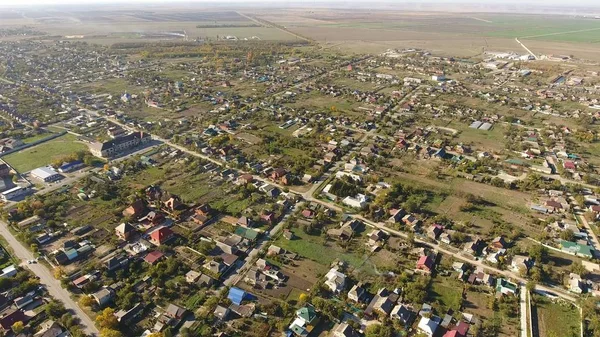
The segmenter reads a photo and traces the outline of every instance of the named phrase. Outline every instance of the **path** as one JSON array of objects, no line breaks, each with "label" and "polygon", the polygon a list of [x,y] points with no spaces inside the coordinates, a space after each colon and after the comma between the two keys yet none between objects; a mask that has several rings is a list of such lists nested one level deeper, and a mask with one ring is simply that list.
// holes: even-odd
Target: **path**
[{"label": "path", "polygon": [[535,60],[538,60],[538,57],[528,48],[517,38],[515,38],[515,41],[521,45],[529,54],[533,56]]},{"label": "path", "polygon": [[600,28],[591,28],[589,29],[575,30],[560,32],[552,33],[540,34],[538,35],[524,36],[520,38],[534,38],[541,37],[558,35],[575,33],[593,31],[600,30]]},{"label": "path", "polygon": [[[48,291],[51,296],[57,300],[61,301],[67,309],[74,313],[79,319],[83,330],[89,335],[95,336],[100,333],[90,318],[78,305],[70,296],[69,292],[61,286],[61,282],[54,277],[46,266],[42,264],[35,263],[33,264],[23,264],[23,266],[29,268],[33,273],[39,277],[40,282]],[[6,223],[0,221],[0,234],[6,239],[13,251],[15,256],[24,262],[34,259],[33,255],[21,242],[17,240],[9,230]]]},{"label": "path", "polygon": [[581,220],[577,222],[582,223],[584,227],[585,227],[588,234],[588,240],[591,241],[593,249],[595,250],[599,250],[600,248],[600,243],[596,234],[592,229],[587,220],[584,214],[574,214],[575,218]]},{"label": "path", "polygon": [[528,337],[529,324],[528,323],[528,315],[527,294],[527,290],[525,286],[521,286],[520,293],[520,319],[521,323],[520,327],[521,331],[521,337]]}]

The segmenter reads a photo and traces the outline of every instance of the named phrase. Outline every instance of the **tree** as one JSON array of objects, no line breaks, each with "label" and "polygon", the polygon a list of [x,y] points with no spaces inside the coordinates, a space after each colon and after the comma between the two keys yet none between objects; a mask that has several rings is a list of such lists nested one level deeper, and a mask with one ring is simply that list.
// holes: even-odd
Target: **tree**
[{"label": "tree", "polygon": [[114,309],[110,308],[105,308],[96,318],[96,323],[101,327],[99,328],[113,329],[117,327],[118,325],[118,321],[116,317],[114,315]]},{"label": "tree", "polygon": [[21,321],[17,321],[11,327],[13,332],[18,335],[19,334],[24,330],[24,323]]},{"label": "tree", "polygon": [[365,330],[365,337],[391,337],[393,336],[393,332],[392,328],[388,325],[385,326],[380,324],[373,324],[368,326]]},{"label": "tree", "polygon": [[308,299],[308,295],[304,293],[301,293],[299,296],[299,302],[302,303],[306,303],[306,302]]},{"label": "tree", "polygon": [[560,238],[566,241],[574,241],[575,235],[574,237],[574,233],[571,229],[567,229],[560,234]]},{"label": "tree", "polygon": [[59,318],[66,313],[66,309],[62,303],[56,300],[52,300],[46,305],[45,312],[49,317],[53,319],[57,319]]},{"label": "tree", "polygon": [[100,331],[100,337],[121,337],[123,336],[121,332],[117,330],[113,329],[106,328],[102,328]]},{"label": "tree", "polygon": [[95,302],[94,298],[91,296],[83,296],[80,301],[81,305],[82,305],[86,307],[91,307]]},{"label": "tree", "polygon": [[531,291],[535,290],[536,284],[537,286],[537,283],[531,280],[527,282],[526,287],[526,288],[528,292],[533,292]]}]

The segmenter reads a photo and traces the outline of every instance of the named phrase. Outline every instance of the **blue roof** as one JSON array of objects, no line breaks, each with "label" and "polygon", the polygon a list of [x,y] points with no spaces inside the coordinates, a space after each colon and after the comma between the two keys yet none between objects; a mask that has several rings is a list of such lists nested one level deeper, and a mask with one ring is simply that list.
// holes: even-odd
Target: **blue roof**
[{"label": "blue roof", "polygon": [[81,161],[78,160],[67,163],[65,163],[59,167],[61,168],[59,169],[63,169],[68,168],[74,166],[83,164],[82,161]]},{"label": "blue roof", "polygon": [[230,299],[233,303],[240,306],[246,294],[245,291],[239,288],[235,287],[234,287],[229,290],[228,299]]}]

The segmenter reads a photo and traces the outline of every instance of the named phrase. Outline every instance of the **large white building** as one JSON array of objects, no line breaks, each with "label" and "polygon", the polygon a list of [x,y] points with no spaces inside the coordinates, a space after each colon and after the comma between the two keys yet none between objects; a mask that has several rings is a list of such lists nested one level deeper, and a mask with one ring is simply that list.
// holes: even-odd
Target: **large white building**
[{"label": "large white building", "polygon": [[30,175],[34,178],[45,182],[50,182],[59,180],[63,178],[64,177],[51,167],[41,167],[35,169],[31,171]]}]

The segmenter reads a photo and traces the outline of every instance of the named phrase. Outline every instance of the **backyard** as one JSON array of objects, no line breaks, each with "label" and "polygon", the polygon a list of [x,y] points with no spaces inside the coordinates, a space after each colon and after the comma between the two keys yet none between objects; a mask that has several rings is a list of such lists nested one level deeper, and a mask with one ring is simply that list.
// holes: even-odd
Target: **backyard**
[{"label": "backyard", "polygon": [[532,301],[536,304],[537,318],[537,322],[539,330],[539,337],[580,337],[580,326],[581,318],[577,308],[573,305],[569,303],[559,302],[554,302],[547,297],[533,294]]}]

